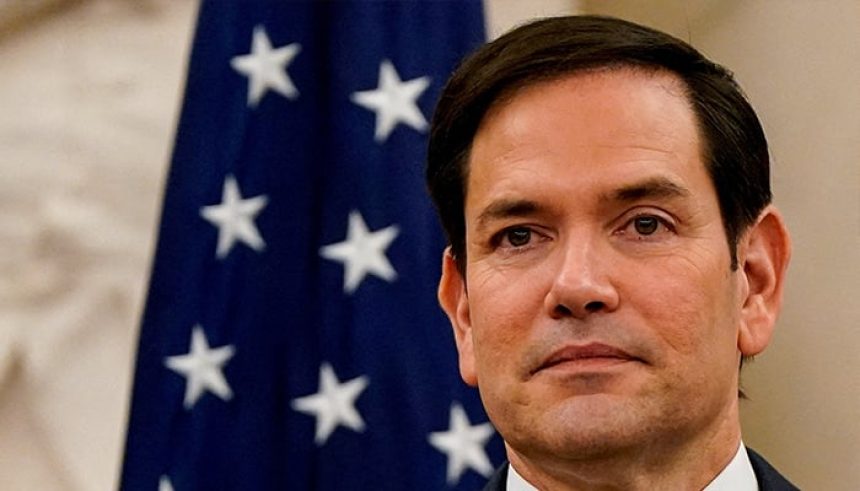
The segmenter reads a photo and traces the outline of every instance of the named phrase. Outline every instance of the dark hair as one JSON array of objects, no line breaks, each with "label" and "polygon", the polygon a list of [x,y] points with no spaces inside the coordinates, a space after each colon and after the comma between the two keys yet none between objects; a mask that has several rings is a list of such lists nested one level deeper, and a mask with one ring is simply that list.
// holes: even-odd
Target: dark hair
[{"label": "dark hair", "polygon": [[682,81],[691,107],[696,116],[702,143],[702,156],[716,191],[734,270],[737,266],[736,249],[738,238],[771,200],[768,147],[761,125],[753,109],[728,70],[708,60],[690,45],[667,34],[620,19],[598,16],[574,16],[542,19],[522,26],[481,47],[461,64],[443,89],[431,123],[426,174],[428,185],[459,268],[465,270],[465,231],[464,206],[467,189],[469,152],[476,132],[487,111],[499,99],[522,87],[579,72],[604,68],[630,67],[672,73]]}]

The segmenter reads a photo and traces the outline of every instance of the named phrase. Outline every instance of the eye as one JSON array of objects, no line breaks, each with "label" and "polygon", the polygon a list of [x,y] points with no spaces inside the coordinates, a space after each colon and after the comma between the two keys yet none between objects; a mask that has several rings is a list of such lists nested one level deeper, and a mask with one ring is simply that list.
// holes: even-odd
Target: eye
[{"label": "eye", "polygon": [[661,223],[658,217],[650,215],[642,215],[634,218],[632,222],[634,228],[638,234],[645,236],[654,234],[658,229]]},{"label": "eye", "polygon": [[661,215],[649,213],[642,213],[627,220],[622,228],[617,231],[618,234],[639,241],[650,241],[660,240],[666,237],[675,231],[674,223],[669,219]]},{"label": "eye", "polygon": [[503,240],[513,247],[521,247],[527,245],[531,240],[532,236],[532,232],[530,229],[522,227],[517,227],[506,230],[503,234]]}]

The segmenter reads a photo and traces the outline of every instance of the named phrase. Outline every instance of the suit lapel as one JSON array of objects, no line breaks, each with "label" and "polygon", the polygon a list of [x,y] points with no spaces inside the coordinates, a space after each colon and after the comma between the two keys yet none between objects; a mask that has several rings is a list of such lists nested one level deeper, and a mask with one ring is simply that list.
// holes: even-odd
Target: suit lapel
[{"label": "suit lapel", "polygon": [[506,460],[502,465],[498,467],[483,489],[483,491],[505,491],[506,487],[508,468],[509,464]]},{"label": "suit lapel", "polygon": [[762,457],[754,451],[747,447],[750,462],[759,484],[760,491],[799,491],[797,487],[787,480]]}]

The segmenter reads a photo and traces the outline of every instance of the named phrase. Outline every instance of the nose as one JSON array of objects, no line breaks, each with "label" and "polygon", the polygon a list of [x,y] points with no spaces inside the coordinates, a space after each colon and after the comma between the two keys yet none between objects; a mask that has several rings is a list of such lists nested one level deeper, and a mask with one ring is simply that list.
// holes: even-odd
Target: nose
[{"label": "nose", "polygon": [[545,298],[545,307],[551,318],[558,319],[569,317],[584,319],[592,314],[612,312],[617,309],[620,301],[618,292],[610,279],[611,258],[606,257],[596,246],[589,242],[585,241],[574,244],[569,244],[559,251],[561,260],[554,274],[553,281]]}]

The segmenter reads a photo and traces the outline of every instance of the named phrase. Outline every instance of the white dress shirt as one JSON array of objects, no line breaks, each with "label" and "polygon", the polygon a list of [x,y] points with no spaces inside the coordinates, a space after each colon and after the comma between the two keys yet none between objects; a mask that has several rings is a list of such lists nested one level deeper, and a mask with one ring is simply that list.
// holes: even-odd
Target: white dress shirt
[{"label": "white dress shirt", "polygon": [[[758,483],[756,478],[745,447],[742,441],[735,455],[729,463],[702,491],[758,491]],[[507,491],[538,491],[535,487],[528,483],[513,467],[509,465],[506,486]]]}]

